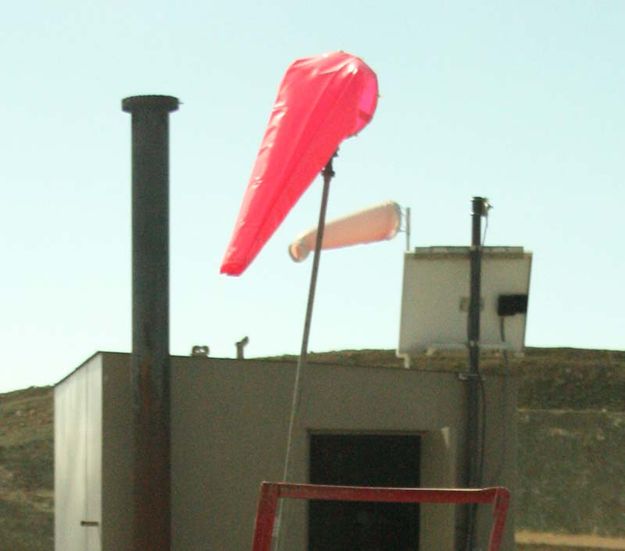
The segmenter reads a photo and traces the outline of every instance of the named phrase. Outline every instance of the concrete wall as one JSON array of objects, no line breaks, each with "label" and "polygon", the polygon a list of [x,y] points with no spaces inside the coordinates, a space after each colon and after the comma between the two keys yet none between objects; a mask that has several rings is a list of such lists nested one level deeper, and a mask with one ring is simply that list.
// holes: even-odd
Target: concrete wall
[{"label": "concrete wall", "polygon": [[101,526],[82,526],[82,522],[100,522],[102,515],[101,509],[102,499],[102,419],[101,415],[102,395],[101,375],[102,371],[102,356],[96,355],[89,359],[69,377],[56,386],[54,396],[55,484],[55,549],[66,551],[101,551]]},{"label": "concrete wall", "polygon": [[[251,541],[259,485],[262,480],[281,480],[295,367],[289,363],[173,357],[172,362],[172,466],[173,551],[194,551],[198,549],[248,549]],[[295,427],[291,481],[308,482],[309,435],[315,432],[420,434],[422,438],[421,477],[423,487],[448,487],[461,485],[462,441],[464,430],[465,388],[457,373],[322,365],[310,365],[303,374],[300,416]],[[98,356],[102,363],[102,506],[103,550],[130,551],[132,436],[130,429],[131,416],[130,356],[106,353]],[[504,379],[495,375],[485,381],[487,400],[487,442],[484,483],[514,486],[514,390],[510,385],[504,393]],[[429,505],[421,507],[421,549],[453,550],[454,512],[451,507]],[[289,506],[285,515],[284,549],[306,549],[305,505]],[[78,396],[82,388],[80,369],[56,388],[60,400],[70,387]],[[81,483],[62,478],[68,489],[62,496],[71,500]],[[512,550],[513,522],[509,522],[505,549]],[[70,471],[63,464],[70,459],[59,452],[59,475]],[[57,516],[57,530],[64,530],[68,516]],[[490,521],[490,510],[479,514],[481,527]],[[72,411],[59,408],[57,415],[63,418]],[[56,551],[74,549],[57,544]],[[71,440],[67,438],[56,443],[61,447]]]}]

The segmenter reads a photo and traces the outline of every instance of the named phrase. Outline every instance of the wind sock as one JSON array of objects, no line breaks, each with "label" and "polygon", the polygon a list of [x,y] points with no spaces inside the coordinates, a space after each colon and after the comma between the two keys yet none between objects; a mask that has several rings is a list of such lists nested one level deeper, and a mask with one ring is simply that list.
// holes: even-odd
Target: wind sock
[{"label": "wind sock", "polygon": [[[325,224],[321,249],[332,249],[393,239],[400,229],[401,221],[401,208],[396,202],[388,201],[331,221]],[[317,226],[301,234],[289,245],[289,254],[294,261],[300,262],[306,259],[308,255],[315,247],[317,236]]]},{"label": "wind sock", "polygon": [[335,52],[297,60],[290,65],[281,83],[244,197],[231,239],[226,251],[220,272],[230,275],[240,275],[250,264],[304,192],[330,159],[344,139],[358,133],[371,120],[377,104],[378,90],[376,74],[360,59],[345,52]]}]

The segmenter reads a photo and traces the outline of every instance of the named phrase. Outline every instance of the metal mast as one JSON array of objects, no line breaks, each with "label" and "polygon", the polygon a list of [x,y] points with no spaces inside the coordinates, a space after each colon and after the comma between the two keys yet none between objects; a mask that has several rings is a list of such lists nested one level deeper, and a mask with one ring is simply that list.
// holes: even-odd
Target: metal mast
[{"label": "metal mast", "polygon": [[[482,217],[486,216],[488,208],[488,200],[482,197],[473,197],[472,202],[472,233],[470,253],[470,292],[468,325],[469,372],[467,376],[467,410],[466,443],[465,451],[466,455],[465,486],[469,488],[476,488],[482,483],[481,476],[482,447],[480,425],[480,417],[479,413],[481,376],[479,372],[480,350],[481,276],[482,259],[481,224]],[[476,505],[468,505],[466,518],[465,551],[472,551],[475,531]]]}]

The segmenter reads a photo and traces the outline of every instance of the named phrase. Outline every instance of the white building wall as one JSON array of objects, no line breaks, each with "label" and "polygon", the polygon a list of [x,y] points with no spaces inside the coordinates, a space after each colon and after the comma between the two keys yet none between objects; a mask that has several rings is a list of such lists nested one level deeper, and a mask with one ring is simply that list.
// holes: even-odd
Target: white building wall
[{"label": "white building wall", "polygon": [[54,395],[55,418],[54,427],[55,449],[55,550],[60,551],[101,551],[101,469],[102,423],[101,414],[102,392],[101,378],[102,370],[101,356],[97,355],[88,360],[70,376],[57,385]]}]

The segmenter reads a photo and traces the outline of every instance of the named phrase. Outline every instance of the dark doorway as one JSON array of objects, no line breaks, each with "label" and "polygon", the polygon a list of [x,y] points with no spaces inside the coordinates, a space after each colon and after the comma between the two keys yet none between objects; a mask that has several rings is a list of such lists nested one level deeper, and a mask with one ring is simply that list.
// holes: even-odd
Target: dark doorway
[{"label": "dark doorway", "polygon": [[[312,434],[310,441],[310,482],[316,484],[400,487],[419,487],[420,436],[416,435],[330,434]],[[309,551],[343,551],[351,548],[360,551],[417,551],[419,531],[419,504],[311,501],[309,505]]]}]

